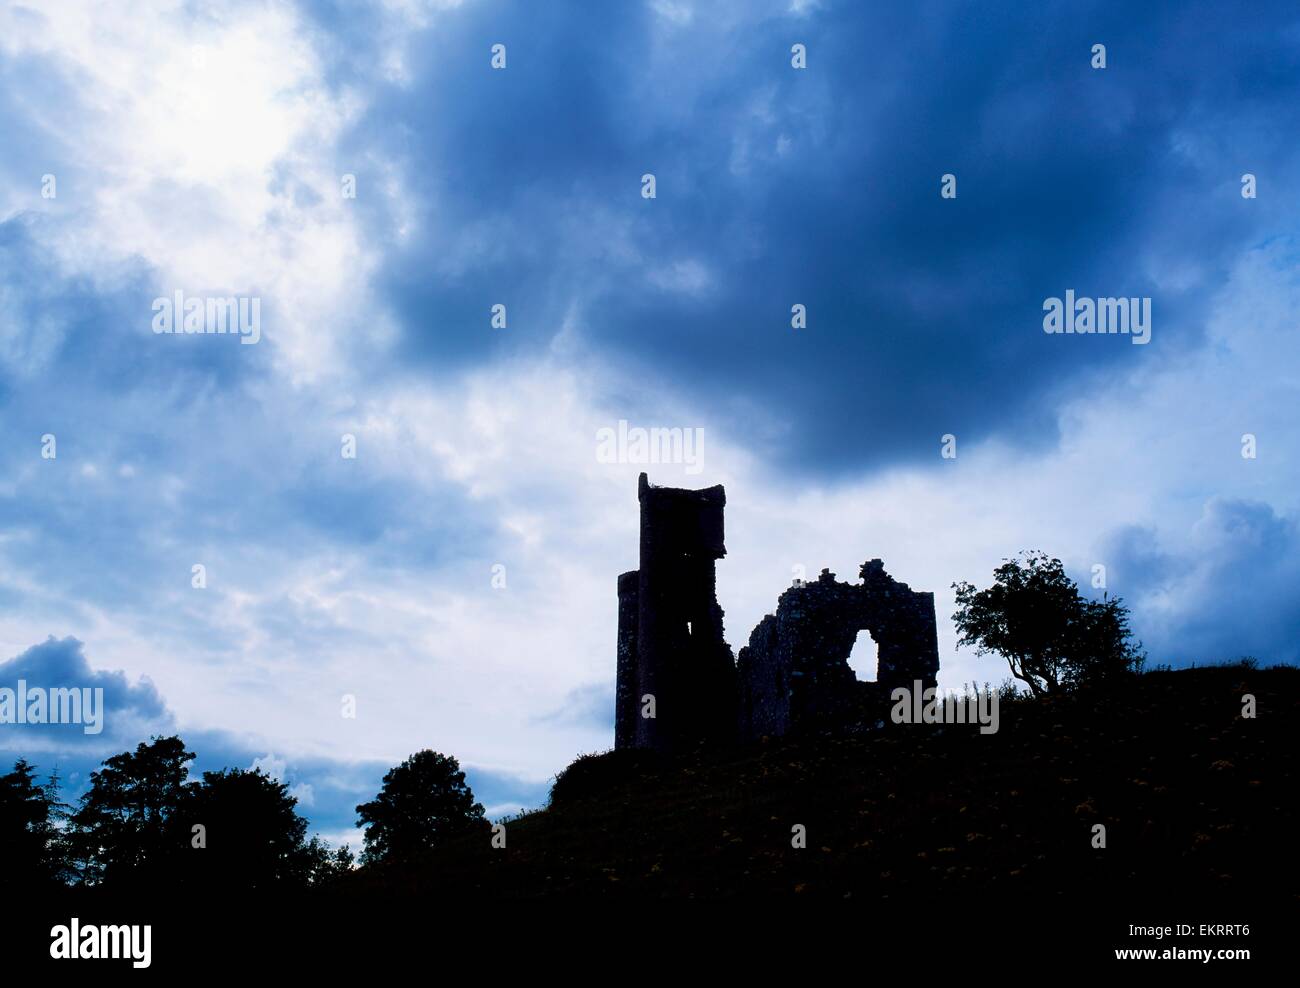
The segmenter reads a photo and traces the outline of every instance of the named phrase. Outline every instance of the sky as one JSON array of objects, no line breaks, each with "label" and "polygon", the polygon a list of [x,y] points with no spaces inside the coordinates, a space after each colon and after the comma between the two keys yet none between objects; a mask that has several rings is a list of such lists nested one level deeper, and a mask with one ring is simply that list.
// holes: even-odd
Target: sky
[{"label": "sky", "polygon": [[[23,754],[78,794],[101,759],[157,734],[181,733],[203,769],[259,766],[289,784],[314,833],[358,846],[354,806],[375,796],[384,771],[426,746],[458,757],[491,817],[544,803],[550,778],[578,755],[612,747],[617,574],[637,567],[637,473],[665,486],[727,486],[727,557],[718,563],[718,593],[734,650],[799,572],[853,579],[866,558],[936,598],[942,685],[1004,680],[1003,661],[956,647],[952,583],[988,584],[1001,559],[1035,548],[1059,557],[1086,592],[1123,597],[1151,663],[1177,667],[1244,656],[1294,664],[1300,652],[1298,217],[1300,13],[1293,4],[895,3],[658,0],[609,4],[391,0],[352,3],[141,0],[129,14],[94,2],[0,0],[0,681],[104,687],[104,732],[0,724],[0,763]],[[1151,336],[1045,333],[1044,303],[1075,295],[1151,299]],[[175,296],[258,300],[258,336],[157,331],[158,304]],[[623,423],[699,436],[691,462],[646,464],[601,455],[598,435]]]}]

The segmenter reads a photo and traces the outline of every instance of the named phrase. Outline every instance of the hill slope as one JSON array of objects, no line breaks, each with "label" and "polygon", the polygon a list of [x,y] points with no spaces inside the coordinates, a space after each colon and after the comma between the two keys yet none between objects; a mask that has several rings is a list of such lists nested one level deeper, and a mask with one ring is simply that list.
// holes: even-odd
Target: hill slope
[{"label": "hill slope", "polygon": [[[867,738],[783,740],[626,770],[629,776],[587,797],[571,794],[557,805],[506,823],[507,847],[493,850],[483,838],[446,846],[413,870],[362,873],[344,894],[406,892],[437,898],[567,896],[658,897],[806,896],[865,898],[941,894],[1068,895],[1076,901],[1130,894],[1192,894],[1201,899],[1264,892],[1295,895],[1296,727],[1300,719],[1300,669],[1254,670],[1238,666],[1148,673],[1120,692],[1083,691],[1059,697],[1001,703],[999,733],[981,737],[974,727],[894,726]],[[1256,697],[1257,717],[1242,718],[1244,693]],[[792,848],[792,827],[806,827],[807,848]],[[1095,824],[1105,825],[1106,848],[1092,847]]]}]

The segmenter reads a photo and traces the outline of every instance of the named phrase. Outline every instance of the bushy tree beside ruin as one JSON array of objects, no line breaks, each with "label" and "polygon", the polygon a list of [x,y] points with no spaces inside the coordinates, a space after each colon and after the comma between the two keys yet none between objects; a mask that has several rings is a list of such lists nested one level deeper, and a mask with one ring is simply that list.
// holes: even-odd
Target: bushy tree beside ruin
[{"label": "bushy tree beside ruin", "polygon": [[1026,684],[1035,696],[1083,684],[1107,682],[1140,670],[1144,657],[1129,628],[1128,611],[1119,598],[1089,599],[1081,595],[1075,582],[1065,574],[1062,562],[1041,552],[1027,552],[1019,559],[1006,560],[995,570],[993,585],[981,591],[968,582],[954,584],[958,611],[952,616],[959,633],[958,645],[974,645],[978,654],[998,653],[1006,659],[1014,676]]},{"label": "bushy tree beside ruin", "polygon": [[381,791],[373,801],[357,806],[358,826],[366,826],[362,865],[405,863],[448,840],[488,828],[483,806],[477,803],[455,758],[426,749],[412,755],[385,775]]}]

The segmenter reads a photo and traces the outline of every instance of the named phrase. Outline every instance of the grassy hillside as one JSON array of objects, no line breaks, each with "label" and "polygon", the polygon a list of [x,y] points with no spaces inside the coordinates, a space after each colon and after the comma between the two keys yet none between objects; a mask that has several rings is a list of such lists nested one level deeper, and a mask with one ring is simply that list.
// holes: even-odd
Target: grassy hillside
[{"label": "grassy hillside", "polygon": [[[1122,692],[1083,691],[1055,698],[1001,703],[999,733],[981,737],[974,727],[897,726],[863,739],[772,740],[746,749],[704,753],[671,762],[616,765],[610,755],[584,765],[591,776],[604,767],[618,780],[606,786],[570,777],[576,790],[546,809],[507,823],[507,848],[492,850],[484,838],[446,846],[412,870],[362,873],[343,894],[410,892],[433,898],[491,896],[713,897],[792,896],[865,899],[964,892],[979,895],[1066,894],[1075,899],[1145,893],[1213,896],[1259,891],[1296,894],[1296,729],[1300,719],[1300,669],[1255,670],[1239,666],[1147,673]],[[794,824],[807,827],[807,849],[790,846]],[[1256,696],[1257,718],[1241,718],[1244,693]],[[1093,824],[1106,825],[1106,849],[1092,848]]]}]

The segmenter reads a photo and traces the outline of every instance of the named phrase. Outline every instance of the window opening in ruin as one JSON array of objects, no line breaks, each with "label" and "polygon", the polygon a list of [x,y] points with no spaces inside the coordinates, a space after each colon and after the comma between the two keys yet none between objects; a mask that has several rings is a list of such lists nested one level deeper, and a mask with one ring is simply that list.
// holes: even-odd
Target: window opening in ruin
[{"label": "window opening in ruin", "polygon": [[849,666],[854,673],[857,680],[861,682],[874,682],[877,671],[878,651],[877,644],[868,631],[864,629],[858,632],[856,639],[847,660]]}]

